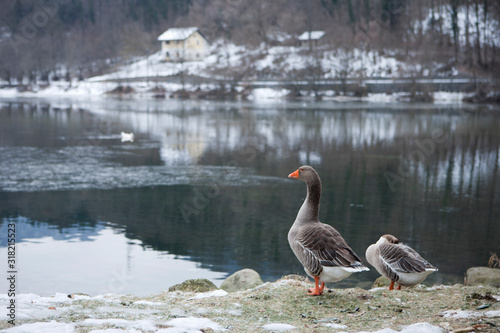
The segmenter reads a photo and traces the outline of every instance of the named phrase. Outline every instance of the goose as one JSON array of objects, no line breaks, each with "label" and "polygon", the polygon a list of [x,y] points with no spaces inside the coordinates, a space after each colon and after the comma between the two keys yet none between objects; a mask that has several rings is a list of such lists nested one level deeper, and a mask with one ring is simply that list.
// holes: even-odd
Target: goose
[{"label": "goose", "polygon": [[288,234],[288,240],[291,248],[297,258],[304,267],[306,273],[315,280],[315,287],[309,289],[309,295],[318,296],[323,294],[325,282],[335,282],[345,279],[355,272],[368,271],[369,269],[362,264],[360,259],[348,245],[339,232],[333,226],[319,222],[319,206],[321,194],[321,181],[317,172],[311,166],[303,165],[287,177],[305,181],[307,186],[307,195]]},{"label": "goose", "polygon": [[403,244],[393,235],[387,234],[382,236],[376,243],[369,246],[366,251],[366,259],[380,274],[392,280],[388,289],[393,291],[395,282],[398,282],[397,290],[401,290],[401,286],[413,286],[420,283],[430,274],[439,270],[419,255],[415,250],[408,246]]}]

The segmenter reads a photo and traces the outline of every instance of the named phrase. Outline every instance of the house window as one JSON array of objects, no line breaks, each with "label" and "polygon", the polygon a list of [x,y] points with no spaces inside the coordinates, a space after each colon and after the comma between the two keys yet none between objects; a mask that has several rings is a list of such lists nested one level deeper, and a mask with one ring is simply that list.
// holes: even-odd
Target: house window
[{"label": "house window", "polygon": [[170,58],[170,55],[168,51],[167,51],[165,55],[167,58]]}]

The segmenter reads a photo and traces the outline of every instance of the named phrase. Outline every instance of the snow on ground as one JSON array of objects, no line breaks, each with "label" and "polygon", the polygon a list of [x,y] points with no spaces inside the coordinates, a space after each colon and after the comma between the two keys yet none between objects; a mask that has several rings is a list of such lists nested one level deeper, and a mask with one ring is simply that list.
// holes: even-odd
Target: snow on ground
[{"label": "snow on ground", "polygon": [[228,294],[229,293],[225,291],[220,289],[219,290],[211,291],[212,292],[200,293],[196,294],[192,299],[198,299],[210,297],[222,297]]},{"label": "snow on ground", "polygon": [[328,327],[334,329],[346,329],[347,327],[346,325],[333,323],[326,323],[322,325],[322,326]]},{"label": "snow on ground", "polygon": [[466,95],[466,94],[459,92],[455,93],[445,92],[435,92],[433,93],[434,103],[441,103],[445,104],[456,103],[462,103],[462,101]]},{"label": "snow on ground", "polygon": [[60,81],[58,82],[52,82],[50,86],[43,88],[35,86],[32,91],[19,92],[16,88],[6,88],[0,89],[0,97],[8,98],[13,97],[38,97],[55,98],[60,97],[77,98],[82,97],[89,98],[98,97],[115,88],[117,84],[113,82],[100,82],[78,81],[74,81],[70,83]]},{"label": "snow on ground", "polygon": [[[130,86],[135,91],[130,97],[152,97],[157,93],[153,90],[159,86],[168,92],[175,92],[183,89],[189,91],[210,91],[221,87],[217,80],[230,80],[235,75],[244,74],[245,79],[241,86],[234,87],[239,91],[243,90],[248,82],[257,81],[261,84],[265,84],[269,87],[253,89],[249,97],[252,101],[260,100],[281,99],[289,95],[290,91],[280,88],[281,79],[291,83],[296,81],[324,79],[338,80],[342,77],[384,78],[388,79],[415,75],[422,71],[422,66],[407,64],[396,59],[393,52],[387,51],[383,54],[372,50],[352,49],[354,50],[319,48],[312,53],[306,48],[291,46],[279,46],[269,47],[262,45],[252,49],[221,41],[216,41],[211,46],[211,53],[204,60],[179,63],[164,61],[162,54],[159,52],[137,59],[131,63],[118,67],[114,72],[80,81],[53,81],[47,86],[33,86],[29,91],[19,92],[16,88],[0,88],[0,97],[46,97],[95,98],[106,94],[119,86]],[[462,99],[462,94],[457,93],[453,94],[440,92],[433,95],[438,103],[454,103]],[[371,94],[361,100],[369,102],[394,102],[399,95]],[[339,97],[335,91],[320,91],[325,98],[330,98],[339,101],[352,101],[344,96]],[[303,96],[307,96],[308,92],[303,92]],[[199,77],[195,82],[192,77]]]},{"label": "snow on ground", "polygon": [[262,326],[264,330],[269,331],[287,331],[296,329],[296,327],[288,324],[278,323],[270,323],[272,324],[267,324]]},{"label": "snow on ground", "polygon": [[223,331],[225,330],[220,324],[216,323],[209,319],[203,318],[188,317],[186,318],[176,318],[166,322],[166,325],[171,326],[171,327],[165,330],[160,330],[157,332],[173,332],[171,333],[177,332],[181,333],[186,332],[200,332],[201,329],[205,329],[209,328],[215,331]]},{"label": "snow on ground", "polygon": [[[408,326],[402,329],[399,333],[443,333],[444,331],[442,328],[428,324],[429,323],[417,323]],[[377,331],[373,332],[369,332],[371,333],[398,333],[399,332],[394,330],[387,328]],[[368,332],[362,332],[358,332],[361,333],[369,333]]]},{"label": "snow on ground", "polygon": [[[100,332],[158,332],[162,333],[201,332],[208,329],[218,332],[231,330],[230,326],[225,327],[220,323],[228,320],[222,317],[238,317],[242,315],[241,304],[232,302],[234,309],[229,311],[219,311],[212,309],[218,316],[214,318],[205,318],[210,310],[198,306],[192,300],[211,297],[219,298],[228,295],[225,291],[217,290],[212,292],[195,294],[179,292],[168,293],[162,302],[141,299],[132,301],[133,296],[127,296],[110,294],[92,297],[85,295],[70,295],[58,293],[51,297],[44,297],[33,294],[19,294],[16,299],[18,325],[1,331],[7,333],[50,333],[68,333],[81,331]],[[400,332],[387,328],[374,332],[377,333],[442,333],[443,329],[426,323],[418,323],[403,327]],[[272,322],[259,326],[266,331],[298,331],[298,327],[285,323]],[[473,312],[456,310],[443,312],[445,317],[473,318],[477,315]],[[347,325],[332,323],[323,323],[322,326],[337,330],[349,329]],[[182,299],[187,300],[188,304],[173,308],[171,304]],[[6,294],[1,294],[0,301],[5,304],[10,300]],[[0,313],[3,318],[7,318],[7,310],[4,306]],[[491,311],[487,316],[497,317],[500,311]],[[272,284],[276,288],[280,288],[285,282]],[[285,284],[292,284],[298,282],[290,280]],[[19,324],[19,319],[28,323]]]},{"label": "snow on ground", "polygon": [[[300,310],[295,305],[298,290],[302,293],[310,284],[307,280],[294,277],[265,283],[253,289],[229,294],[222,290],[200,293],[175,291],[142,297],[127,295],[108,294],[96,296],[56,293],[52,298],[31,294],[19,294],[16,298],[16,326],[10,328],[5,319],[0,322],[0,331],[6,333],[71,332],[194,332],[213,331],[218,332],[247,330],[281,332],[315,331],[319,326],[336,332],[405,333],[442,333],[468,325],[472,322],[482,322],[500,317],[500,311],[495,303],[477,307],[474,300],[467,300],[465,295],[491,293],[486,287],[438,286],[430,288],[420,286],[394,295],[386,293],[386,288],[374,288],[366,291],[356,288],[344,290],[345,301],[363,299],[368,307],[355,313],[345,313],[353,304],[344,307],[343,302],[322,309],[321,302],[315,307],[306,306],[314,313],[307,319],[298,315]],[[445,304],[456,304],[459,298],[469,310],[443,310]],[[323,300],[332,305],[336,302],[334,298],[340,297],[338,290]],[[390,320],[380,319],[395,313],[393,309],[401,307],[400,315],[392,315]],[[7,304],[11,299],[4,293],[0,298],[0,303]],[[0,317],[7,318],[7,307],[0,307]],[[497,290],[492,297],[499,297]],[[360,325],[360,320],[368,323]]]},{"label": "snow on ground", "polygon": [[204,77],[212,77],[211,69],[220,69],[230,67],[238,67],[242,65],[242,59],[244,55],[247,56],[254,51],[233,44],[220,42],[212,44],[210,54],[201,61],[171,62],[165,61],[161,51],[138,60],[128,65],[121,66],[119,69],[112,73],[94,77],[88,79],[89,82],[99,82],[109,80],[120,80],[150,77],[152,81],[157,77],[175,76],[182,72],[186,75],[195,75]]},{"label": "snow on ground", "polygon": [[272,100],[284,98],[290,92],[286,89],[282,89],[264,88],[258,88],[253,90],[251,94],[248,97],[248,99],[253,101],[262,100]]},{"label": "snow on ground", "polygon": [[20,326],[16,326],[6,330],[3,332],[16,333],[63,333],[74,332],[74,324],[61,323],[54,321],[49,322],[41,322],[26,324]]},{"label": "snow on ground", "polygon": [[500,311],[490,311],[482,312],[476,311],[454,310],[448,310],[443,313],[444,317],[447,318],[455,318],[466,319],[480,317],[500,317]]},{"label": "snow on ground", "polygon": [[[17,312],[16,320],[40,321],[23,324],[6,329],[1,332],[16,333],[38,333],[42,332],[53,333],[62,332],[66,333],[75,332],[83,328],[89,329],[96,332],[199,332],[203,329],[211,329],[215,331],[225,331],[223,326],[207,318],[190,317],[180,318],[174,318],[167,321],[159,319],[159,314],[165,311],[165,303],[147,301],[125,302],[120,295],[103,295],[92,297],[84,295],[68,295],[59,293],[52,297],[43,297],[33,294],[23,294],[16,296]],[[197,294],[198,297],[220,297],[228,293],[220,290],[210,293]],[[0,301],[7,303],[9,299],[6,294],[0,295]],[[73,323],[61,322],[74,315]],[[7,318],[7,310],[4,306],[2,312],[2,318]],[[172,293],[171,298],[177,297],[179,293]],[[131,310],[129,306],[137,306]]]},{"label": "snow on ground", "polygon": [[[366,76],[387,77],[395,77],[406,66],[393,57],[380,55],[378,52],[370,51],[365,52],[358,49],[347,51],[342,49],[334,50],[318,50],[317,53],[311,54],[306,49],[292,46],[281,46],[267,47],[262,45],[254,49],[249,49],[229,43],[218,41],[212,45],[212,49],[210,55],[201,61],[191,61],[182,63],[168,62],[163,61],[161,51],[122,67],[113,73],[90,78],[88,82],[98,82],[108,80],[121,80],[149,77],[153,80],[157,77],[175,76],[182,72],[186,75],[196,75],[209,78],[211,77],[224,78],[218,71],[223,71],[229,69],[236,71],[241,70],[249,70],[255,73],[268,73],[278,76],[294,71],[307,70],[311,67],[320,65],[324,72],[323,79],[330,79],[338,77],[341,72],[354,76],[361,73]],[[250,64],[249,59],[254,59]]]}]

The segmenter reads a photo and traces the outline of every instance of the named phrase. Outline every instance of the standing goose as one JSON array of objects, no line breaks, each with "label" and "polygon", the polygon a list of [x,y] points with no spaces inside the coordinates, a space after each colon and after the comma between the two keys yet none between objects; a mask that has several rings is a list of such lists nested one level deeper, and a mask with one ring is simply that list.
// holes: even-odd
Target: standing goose
[{"label": "standing goose", "polygon": [[390,279],[391,283],[388,290],[393,290],[395,281],[398,283],[397,290],[401,290],[401,286],[412,286],[422,282],[429,274],[439,270],[432,265],[418,254],[415,250],[406,245],[399,243],[398,239],[392,235],[387,234],[382,236],[376,243],[369,246],[366,251],[366,259],[380,274]]},{"label": "standing goose", "polygon": [[287,177],[305,181],[307,185],[307,195],[288,234],[288,239],[291,249],[302,264],[307,274],[315,279],[315,289],[309,289],[309,295],[317,296],[322,295],[325,282],[334,282],[347,278],[354,272],[368,271],[369,269],[360,263],[360,259],[348,245],[337,230],[330,225],[319,222],[319,205],[321,193],[321,183],[319,175],[311,166],[302,166]]}]

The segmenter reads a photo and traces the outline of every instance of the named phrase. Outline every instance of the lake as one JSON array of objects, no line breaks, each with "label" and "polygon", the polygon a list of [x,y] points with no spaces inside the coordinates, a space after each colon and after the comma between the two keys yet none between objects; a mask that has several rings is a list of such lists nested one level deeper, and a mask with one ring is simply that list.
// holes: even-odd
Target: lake
[{"label": "lake", "polygon": [[[114,293],[146,295],[168,290],[169,286],[191,278],[206,278],[218,285],[230,274],[242,268],[256,269],[266,281],[274,281],[284,275],[304,272],[288,245],[287,233],[306,194],[306,184],[286,177],[301,165],[310,164],[316,168],[323,182],[320,219],[338,229],[356,253],[363,258],[366,248],[385,233],[392,233],[440,269],[425,280],[428,285],[462,283],[466,268],[487,265],[491,252],[500,252],[500,111],[498,107],[437,104],[302,102],[271,101],[264,103],[165,100],[63,99],[18,99],[0,99],[0,267],[6,272],[8,224],[16,224],[18,292],[52,295],[56,292],[97,294]],[[378,275],[372,267],[370,272],[356,274],[330,287],[370,287]],[[134,133],[134,141],[121,142],[121,132]]]}]

